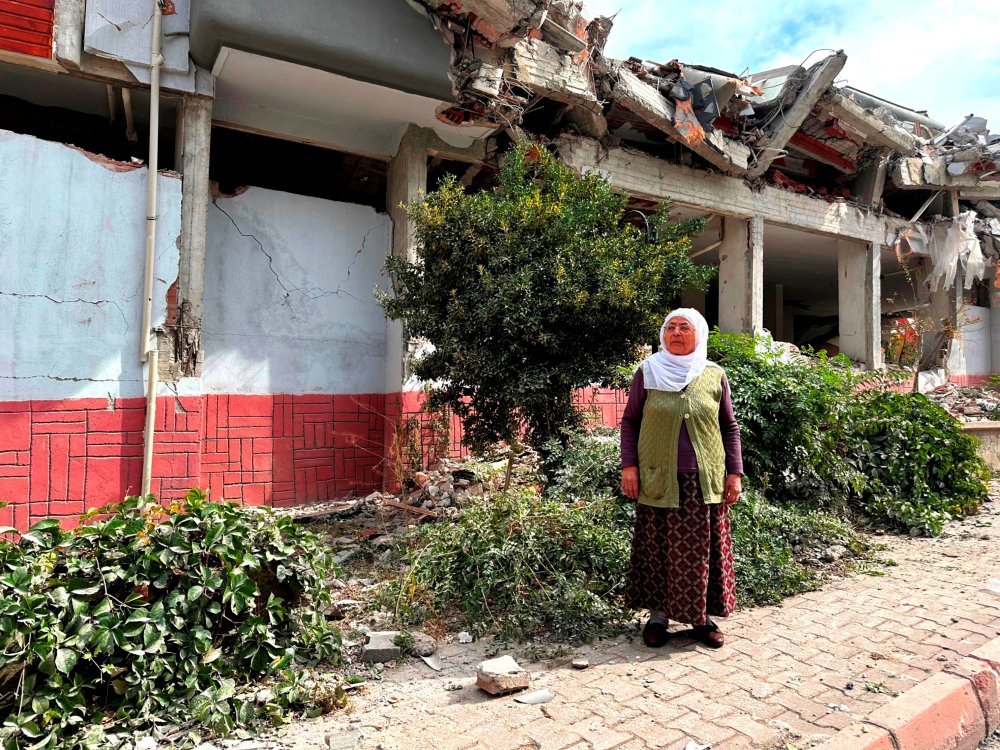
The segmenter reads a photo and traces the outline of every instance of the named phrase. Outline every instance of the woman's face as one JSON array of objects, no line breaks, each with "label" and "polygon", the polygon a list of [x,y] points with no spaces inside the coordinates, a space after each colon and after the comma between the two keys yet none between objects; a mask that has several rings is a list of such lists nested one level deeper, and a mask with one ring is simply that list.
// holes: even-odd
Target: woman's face
[{"label": "woman's face", "polygon": [[688,319],[680,316],[669,319],[664,332],[664,346],[669,353],[676,355],[687,355],[694,352],[696,345],[696,334],[695,327]]}]

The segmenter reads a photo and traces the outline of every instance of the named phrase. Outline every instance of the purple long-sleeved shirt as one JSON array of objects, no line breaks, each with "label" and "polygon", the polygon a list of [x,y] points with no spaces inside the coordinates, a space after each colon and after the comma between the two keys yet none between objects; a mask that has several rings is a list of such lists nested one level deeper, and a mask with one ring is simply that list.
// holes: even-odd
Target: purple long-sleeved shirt
[{"label": "purple long-sleeved shirt", "polygon": [[[623,467],[638,466],[638,445],[640,428],[646,396],[643,373],[640,367],[633,378],[621,424],[621,454]],[[721,380],[722,392],[719,410],[719,422],[726,459],[726,474],[743,474],[740,430],[735,417],[728,380],[723,373]],[[678,446],[678,472],[698,472],[697,458],[685,424],[682,423]]]}]

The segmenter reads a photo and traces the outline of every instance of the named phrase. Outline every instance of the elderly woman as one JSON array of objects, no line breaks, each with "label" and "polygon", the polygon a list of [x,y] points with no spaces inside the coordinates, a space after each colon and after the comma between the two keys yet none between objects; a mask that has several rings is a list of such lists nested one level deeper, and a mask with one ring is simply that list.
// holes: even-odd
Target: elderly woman
[{"label": "elderly woman", "polygon": [[692,624],[694,638],[712,648],[723,646],[723,634],[709,616],[727,617],[735,608],[735,585],[728,506],[740,498],[742,470],[740,431],[734,416],[728,381],[721,367],[707,360],[708,325],[700,313],[692,309],[678,309],[668,314],[660,331],[661,350],[645,359],[633,378],[621,425],[622,490],[627,497],[638,500],[631,559],[626,588],[626,604],[635,609],[648,609],[651,614],[642,634],[646,646],[660,647],[667,641],[669,620]]}]

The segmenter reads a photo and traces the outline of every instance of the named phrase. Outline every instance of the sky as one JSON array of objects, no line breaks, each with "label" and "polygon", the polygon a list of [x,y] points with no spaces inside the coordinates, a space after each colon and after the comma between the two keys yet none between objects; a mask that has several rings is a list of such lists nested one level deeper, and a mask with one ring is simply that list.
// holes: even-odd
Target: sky
[{"label": "sky", "polygon": [[843,49],[849,58],[837,81],[916,110],[923,110],[947,127],[971,113],[987,118],[991,132],[1000,132],[1000,0],[757,0],[753,3],[737,0],[584,0],[586,16],[617,14],[604,54],[617,58],[637,57],[663,62],[673,59],[722,69],[736,74],[766,70],[791,64],[814,63],[834,50]]}]

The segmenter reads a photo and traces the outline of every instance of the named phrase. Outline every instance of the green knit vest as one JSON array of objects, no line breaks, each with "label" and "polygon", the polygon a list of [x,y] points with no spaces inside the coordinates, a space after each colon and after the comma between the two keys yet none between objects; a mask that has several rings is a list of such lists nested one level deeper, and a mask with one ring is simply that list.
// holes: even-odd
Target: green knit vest
[{"label": "green knit vest", "polygon": [[722,394],[722,369],[710,361],[702,373],[682,391],[676,392],[648,389],[641,422],[638,449],[640,484],[639,502],[656,507],[677,508],[681,504],[677,471],[678,447],[681,425],[685,424],[697,457],[700,487],[706,504],[716,504],[721,502],[725,478],[725,453],[719,423],[719,411]]}]

